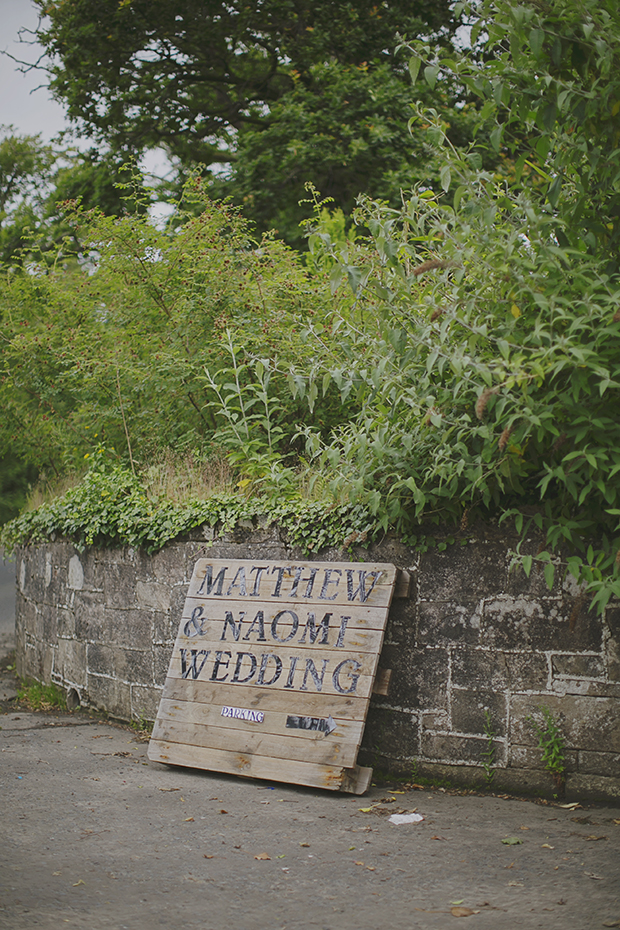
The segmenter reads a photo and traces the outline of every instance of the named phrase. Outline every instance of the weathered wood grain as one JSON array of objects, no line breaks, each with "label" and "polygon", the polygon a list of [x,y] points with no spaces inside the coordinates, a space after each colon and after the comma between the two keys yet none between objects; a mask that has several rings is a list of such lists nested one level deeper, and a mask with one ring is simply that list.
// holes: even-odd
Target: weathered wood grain
[{"label": "weathered wood grain", "polygon": [[[216,706],[219,714],[222,706],[240,706],[238,686],[224,684],[217,688],[205,688],[203,682],[168,678],[165,685],[162,700],[182,701],[191,704],[204,704]],[[318,693],[308,693],[304,698],[303,706],[305,715],[326,717],[330,714],[337,720],[364,720],[367,702],[361,701],[356,697]],[[266,712],[292,713],[289,692],[265,689],[254,689],[254,693],[246,692],[243,699],[245,707]]]},{"label": "weathered wood grain", "polygon": [[[239,689],[253,688],[288,691],[290,697],[316,692],[335,695],[342,694],[335,682],[346,691],[355,685],[354,696],[361,700],[367,698],[372,691],[378,656],[366,653],[335,653],[330,650],[321,650],[319,657],[304,654],[293,668],[291,650],[281,646],[251,653],[256,663],[253,679],[243,681],[252,668],[247,651],[234,649],[222,649],[222,643],[206,644],[195,650],[195,655],[183,645],[175,645],[168,672],[168,677],[184,680],[202,680],[206,685],[226,683]],[[257,678],[263,663],[263,656],[276,656],[282,664],[281,676],[272,684],[257,684]],[[277,670],[275,659],[269,658],[265,665],[264,681],[268,682]],[[319,688],[312,675],[313,671],[322,678]],[[287,689],[286,685],[291,678],[294,686]],[[238,670],[238,684],[233,680]],[[309,671],[307,661],[314,663]],[[180,652],[185,648],[185,656]]]},{"label": "weathered wood grain", "polygon": [[359,791],[360,777],[363,790],[367,790],[370,778],[368,771],[356,766],[351,772],[343,766],[318,764],[245,754],[241,752],[210,749],[152,739],[149,745],[149,759],[167,764],[174,764],[272,781],[293,783],[330,790],[343,790],[353,793],[364,793]]},{"label": "weathered wood grain", "polygon": [[[284,761],[290,760],[327,765],[341,765],[349,768],[355,764],[359,742],[359,733],[349,739],[338,738],[335,731],[329,734],[318,731],[291,730],[284,740],[281,732],[277,734],[264,732],[260,723],[247,724],[245,728],[196,724],[185,720],[178,721],[159,717],[153,732],[153,739],[176,744],[188,743],[192,746],[239,752],[249,756],[267,756]],[[286,718],[283,714],[282,731],[286,732]]]}]

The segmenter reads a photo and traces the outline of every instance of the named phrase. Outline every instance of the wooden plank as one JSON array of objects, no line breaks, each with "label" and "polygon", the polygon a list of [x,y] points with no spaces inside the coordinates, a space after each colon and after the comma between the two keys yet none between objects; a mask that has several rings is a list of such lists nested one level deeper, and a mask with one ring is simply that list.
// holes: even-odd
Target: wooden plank
[{"label": "wooden plank", "polygon": [[394,591],[394,598],[406,598],[410,597],[411,587],[411,575],[407,570],[400,569],[397,573],[396,581]]},{"label": "wooden plank", "polygon": [[315,635],[335,645],[340,636],[350,642],[352,635],[364,635],[363,642],[371,642],[373,648],[384,628],[382,611],[372,607],[353,605],[334,605],[298,604],[289,601],[273,605],[268,603],[233,600],[214,601],[210,599],[187,596],[183,611],[184,628],[189,636],[211,635],[232,637],[237,634],[242,641],[279,641],[290,635],[296,642],[311,641]]},{"label": "wooden plank", "polygon": [[[283,741],[281,733],[264,733],[260,724],[255,723],[243,728],[228,728],[221,726],[194,724],[184,720],[178,721],[159,717],[153,731],[153,739],[171,743],[189,743],[193,746],[240,752],[247,756],[256,755],[280,758],[283,762],[290,760],[328,765],[354,766],[361,736],[359,730],[348,739],[338,738],[338,728],[330,734],[318,731],[296,729]],[[285,718],[282,728],[287,724]]]},{"label": "wooden plank", "polygon": [[376,674],[372,692],[374,694],[385,696],[389,695],[389,687],[392,674],[392,669],[378,668]]},{"label": "wooden plank", "polygon": [[397,570],[392,564],[378,563],[314,563],[310,561],[289,562],[265,560],[215,560],[201,559],[196,564],[188,593],[190,597],[208,596],[214,598],[274,602],[288,602],[342,605],[364,604],[374,607],[389,607]]},{"label": "wooden plank", "polygon": [[[207,728],[216,727],[222,730],[239,730],[245,733],[256,733],[260,736],[269,735],[278,736],[286,729],[289,716],[285,710],[277,711],[263,711],[261,720],[255,721],[223,716],[220,706],[211,704],[195,704],[185,701],[175,701],[168,698],[162,698],[153,733],[156,739],[164,739],[157,727],[161,724],[179,723]],[[291,736],[306,744],[326,740],[330,743],[349,744],[359,744],[364,727],[364,721],[342,719],[331,715],[335,728],[328,734],[324,731],[299,728]],[[172,736],[166,736],[171,742],[175,742]],[[236,734],[232,733],[230,738],[235,740]]]},{"label": "wooden plank", "polygon": [[165,763],[185,766],[279,782],[288,782],[331,790],[340,790],[345,774],[345,767],[337,765],[325,765],[294,761],[286,762],[280,758],[275,758],[245,754],[240,752],[206,748],[151,739],[149,744],[148,755],[151,760]]},{"label": "wooden plank", "polygon": [[[158,721],[185,721],[189,724],[208,727],[213,726],[230,729],[255,730],[260,733],[279,734],[286,728],[288,715],[286,708],[278,710],[262,710],[263,718],[259,721],[223,716],[220,704],[205,704],[162,698],[158,714]],[[363,730],[363,721],[337,717],[331,714],[336,727],[330,735],[331,740],[345,741],[360,738]],[[294,735],[305,740],[321,740],[326,737],[326,733],[300,729]],[[314,716],[328,716],[323,714]]]},{"label": "wooden plank", "polygon": [[179,645],[175,645],[168,672],[168,678],[200,680],[208,683],[237,685],[239,689],[251,686],[256,689],[288,690],[291,695],[300,692],[320,693],[340,695],[354,688],[354,694],[359,700],[368,697],[372,690],[378,656],[365,653],[335,653],[330,650],[321,651],[320,658],[291,655],[293,650],[282,647],[253,652],[221,648],[222,644],[205,644],[199,649],[185,648],[182,639]]},{"label": "wooden plank", "polygon": [[305,784],[362,793],[367,788],[372,772],[355,765],[375,677],[396,575],[395,566],[375,563],[272,562],[268,560],[202,560],[197,561],[182,615],[148,755],[157,761]]},{"label": "wooden plank", "polygon": [[357,765],[353,768],[345,770],[340,790],[357,795],[363,795],[370,786],[373,772],[373,769],[369,767],[361,767]]},{"label": "wooden plank", "polygon": [[[165,706],[163,702],[168,700],[197,705],[203,704],[216,706],[220,714],[222,706],[235,706],[239,701],[239,693],[238,686],[224,684],[217,688],[205,688],[203,682],[177,679],[167,679],[160,707]],[[312,694],[308,693],[304,698],[304,710],[307,715],[327,717],[330,713],[337,720],[365,720],[367,702],[359,701],[356,697],[318,693]],[[276,712],[287,713],[291,712],[291,700],[288,692],[270,690],[266,688],[249,697],[251,698],[243,706],[265,712]]]}]

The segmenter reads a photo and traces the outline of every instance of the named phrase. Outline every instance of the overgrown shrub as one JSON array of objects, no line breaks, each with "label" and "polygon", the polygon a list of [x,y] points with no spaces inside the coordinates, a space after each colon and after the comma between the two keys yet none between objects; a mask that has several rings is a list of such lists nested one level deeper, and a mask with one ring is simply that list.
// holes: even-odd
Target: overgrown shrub
[{"label": "overgrown shrub", "polygon": [[[109,508],[92,473],[80,489],[6,530],[11,542],[54,531],[72,535],[81,541],[125,540],[153,547],[202,520],[227,524],[228,514],[269,512],[317,544],[393,528],[415,545],[435,522],[465,525],[475,517],[513,520],[522,541],[534,538],[532,547],[516,553],[527,573],[538,558],[551,588],[558,568],[586,587],[599,611],[620,591],[620,285],[617,252],[620,155],[614,122],[620,108],[620,11],[612,0],[519,5],[489,0],[473,11],[475,34],[486,35],[484,56],[455,56],[418,44],[411,46],[411,75],[434,87],[446,78],[462,80],[480,99],[480,140],[464,151],[448,143],[447,125],[435,111],[415,111],[440,169],[434,183],[404,194],[400,210],[365,199],[359,203],[356,235],[344,236],[342,222],[321,222],[322,204],[309,231],[310,260],[306,268],[274,240],[253,245],[242,222],[225,206],[211,205],[171,233],[158,231],[135,219],[87,218],[93,274],[81,276],[57,266],[7,278],[3,295],[5,373],[0,398],[13,419],[16,441],[70,460],[83,454],[86,430],[103,430],[131,460],[148,458],[149,443],[186,449],[215,443],[229,456],[238,491],[224,500],[216,496],[184,511],[148,501],[139,481],[126,470],[110,479],[123,497]],[[489,148],[505,164],[501,171],[484,168]]]}]

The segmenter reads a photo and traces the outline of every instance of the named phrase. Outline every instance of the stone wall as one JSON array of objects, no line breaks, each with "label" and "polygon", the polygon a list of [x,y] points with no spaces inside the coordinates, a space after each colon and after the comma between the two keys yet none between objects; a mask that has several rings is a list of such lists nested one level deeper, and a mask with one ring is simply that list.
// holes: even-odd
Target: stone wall
[{"label": "stone wall", "polygon": [[[549,794],[551,786],[529,717],[545,705],[553,714],[566,741],[567,797],[620,799],[620,607],[609,607],[603,619],[588,611],[585,599],[571,582],[557,583],[551,593],[535,567],[529,580],[521,571],[509,573],[510,541],[489,527],[464,544],[419,555],[392,538],[352,556],[356,560],[392,562],[412,574],[410,595],[393,601],[380,666],[393,669],[389,697],[373,697],[359,762],[414,779],[445,776],[455,783],[484,784],[483,754],[490,747],[484,725],[491,728],[496,771],[493,788]],[[100,708],[119,718],[154,719],[193,565],[198,557],[308,560],[281,538],[276,530],[245,527],[217,538],[210,529],[188,541],[173,543],[153,557],[131,549],[78,551],[64,541],[27,547],[17,553],[17,673],[65,687],[73,703]],[[342,560],[343,552],[320,552],[321,560]]]}]

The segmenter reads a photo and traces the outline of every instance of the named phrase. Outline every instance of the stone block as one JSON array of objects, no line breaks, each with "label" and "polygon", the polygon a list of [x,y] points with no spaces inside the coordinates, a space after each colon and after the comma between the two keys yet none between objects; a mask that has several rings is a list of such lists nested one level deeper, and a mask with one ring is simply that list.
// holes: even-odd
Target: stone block
[{"label": "stone block", "polygon": [[104,608],[104,626],[101,641],[113,645],[120,645],[144,650],[151,649],[153,636],[153,624],[151,612],[146,610],[132,609],[123,610]]},{"label": "stone block", "polygon": [[32,545],[21,548],[16,567],[18,584],[18,589],[25,597],[42,604],[46,599],[46,563],[47,547]]},{"label": "stone block", "polygon": [[109,608],[130,609],[136,606],[136,568],[131,562],[127,563],[106,563],[103,570],[105,607]]},{"label": "stone block", "polygon": [[171,594],[171,588],[167,585],[155,582],[150,582],[146,583],[139,580],[136,583],[136,606],[150,608],[161,611],[168,611],[170,606]]},{"label": "stone block", "polygon": [[575,800],[599,802],[607,802],[611,800],[616,803],[620,802],[620,781],[616,778],[609,778],[598,775],[577,773],[569,776],[567,780],[566,791],[566,797],[568,801]]},{"label": "stone block", "polygon": [[588,678],[605,678],[605,665],[600,655],[595,656],[583,654],[573,654],[571,655],[553,655],[551,658],[553,675],[571,678],[583,677]]},{"label": "stone block", "polygon": [[620,753],[616,752],[594,751],[581,751],[578,755],[578,769],[580,773],[598,775],[617,779],[620,783]]},{"label": "stone block", "polygon": [[86,642],[101,641],[104,634],[105,627],[104,610],[100,594],[86,591],[75,592],[73,603],[73,609],[75,620],[75,635],[81,641]]},{"label": "stone block", "polygon": [[526,745],[537,745],[538,739],[534,728],[528,718],[533,716],[542,726],[543,720],[539,709],[541,705],[546,706],[552,713],[568,749],[585,750],[600,750],[603,746],[606,752],[620,752],[620,703],[612,698],[586,697],[567,695],[561,696],[545,694],[543,695],[516,695],[511,698],[510,713],[510,738],[512,743]]},{"label": "stone block", "polygon": [[590,697],[608,697],[620,699],[620,682],[610,682],[580,678],[559,677],[552,680],[551,689],[555,694],[562,695],[586,695]]},{"label": "stone block", "polygon": [[605,621],[608,633],[605,646],[606,657],[607,673],[610,680],[620,682],[620,608],[616,607],[610,608],[608,607],[605,614]]},{"label": "stone block", "polygon": [[15,612],[16,620],[16,630],[35,636],[37,625],[37,610],[34,602],[28,599],[18,590],[16,596]]},{"label": "stone block", "polygon": [[84,587],[84,571],[79,554],[75,554],[69,559],[67,583],[68,587],[74,590],[82,590]]},{"label": "stone block", "polygon": [[28,678],[33,678],[40,682],[49,683],[52,679],[52,671],[55,664],[56,648],[31,638],[27,636],[25,643],[23,669],[23,677]]},{"label": "stone block", "polygon": [[159,611],[152,611],[153,631],[153,644],[171,644],[175,641],[178,630],[179,622],[181,614],[176,617],[172,617],[172,611],[165,612]]},{"label": "stone block", "polygon": [[447,708],[447,699],[449,660],[448,649],[438,648],[430,648],[424,649],[417,649],[400,656],[391,664],[392,672],[389,695],[391,703],[412,710],[439,710]]},{"label": "stone block", "polygon": [[449,602],[420,602],[418,606],[418,645],[429,645],[458,644],[465,643],[474,645],[479,643],[482,611],[482,601],[473,601]]},{"label": "stone block", "polygon": [[56,606],[45,604],[41,604],[38,609],[37,613],[36,636],[43,642],[53,645],[56,643],[58,632],[58,612]]},{"label": "stone block", "polygon": [[76,638],[76,630],[75,615],[73,610],[65,607],[57,607],[57,635],[60,637],[69,639]]},{"label": "stone block", "polygon": [[[545,765],[542,760],[542,749],[538,747],[526,746],[512,743],[509,747],[508,754],[508,765],[515,768],[546,770]],[[578,767],[578,755],[577,751],[571,750],[565,750],[565,768],[567,772],[577,771]],[[547,773],[550,780],[552,780],[551,774]]]},{"label": "stone block", "polygon": [[138,720],[142,719],[154,721],[156,718],[161,698],[161,690],[154,686],[146,687],[148,686],[131,685],[131,719]]},{"label": "stone block", "polygon": [[91,705],[99,709],[105,710],[113,716],[127,720],[131,719],[132,714],[131,699],[131,689],[129,684],[89,673],[87,680],[88,698]]},{"label": "stone block", "polygon": [[166,679],[172,653],[172,646],[168,645],[164,646],[159,646],[155,645],[153,649],[153,680],[156,685],[163,686]]},{"label": "stone block", "polygon": [[21,629],[16,629],[15,636],[15,663],[17,676],[24,679],[27,675],[26,668],[26,635]]},{"label": "stone block", "polygon": [[372,700],[369,710],[362,745],[367,751],[385,758],[413,758],[419,754],[418,737],[418,722],[415,714],[407,713],[387,707],[380,707]]},{"label": "stone block", "polygon": [[550,688],[556,695],[564,695],[568,694],[575,695],[588,695],[592,684],[589,680],[585,679],[555,678],[552,682]]},{"label": "stone block", "polygon": [[[475,764],[481,766],[486,757],[481,754],[488,750],[488,740],[474,737],[466,737],[449,734],[435,734],[423,731],[421,735],[421,756],[428,760],[436,760],[453,764]],[[506,748],[503,742],[494,740],[495,754],[494,765],[505,765],[506,759]]]},{"label": "stone block", "polygon": [[172,638],[176,638],[176,633],[183,611],[189,584],[185,584],[174,585],[171,593],[169,614],[171,623],[173,624],[174,633]]},{"label": "stone block", "polygon": [[58,607],[56,610],[56,623],[58,635],[64,639],[75,639],[75,614],[69,607]]},{"label": "stone block", "polygon": [[150,556],[145,557],[145,564],[140,576],[146,580],[151,581],[170,587],[176,584],[189,582],[193,568],[193,562],[189,575],[187,575],[187,564],[186,547],[173,544]]},{"label": "stone block", "polygon": [[85,687],[87,678],[86,667],[86,652],[87,648],[85,644],[73,640],[59,639],[58,644],[58,649],[53,671],[61,677],[64,684],[79,687]]},{"label": "stone block", "polygon": [[420,715],[420,724],[423,729],[428,730],[448,730],[450,725],[448,710],[442,710],[444,711],[428,712],[422,712]]},{"label": "stone block", "polygon": [[409,599],[398,599],[393,601],[389,612],[385,635],[385,643],[398,644],[401,650],[413,647],[416,641],[417,625],[417,608],[415,602]]},{"label": "stone block", "polygon": [[443,552],[432,550],[422,555],[420,559],[419,578],[419,596],[421,600],[431,601],[470,602],[505,591],[506,579],[506,554],[493,545],[481,542],[470,544],[464,547],[452,546]]},{"label": "stone block", "polygon": [[80,554],[80,559],[84,577],[83,584],[83,588],[89,590],[103,592],[104,581],[103,570],[103,562],[105,562],[105,550],[101,550],[93,548],[88,548]]},{"label": "stone block", "polygon": [[523,597],[513,598],[505,597],[485,602],[482,624],[483,629],[481,639],[482,644],[499,649],[522,649],[529,647],[538,652],[550,650],[572,652],[583,651],[600,651],[602,644],[602,625],[600,619],[592,614],[581,615],[576,620],[572,615],[572,602],[551,601],[537,601]]},{"label": "stone block", "polygon": [[548,667],[545,655],[532,653],[505,652],[488,648],[463,648],[454,649],[452,661],[452,683],[459,687],[490,687],[497,690],[509,689],[513,692],[525,690],[540,690],[546,687],[548,676]]},{"label": "stone block", "polygon": [[153,685],[153,657],[152,650],[142,651],[118,647],[114,649],[114,675],[119,679],[134,684]]},{"label": "stone block", "polygon": [[550,777],[544,771],[506,767],[496,771],[493,787],[494,793],[503,792],[514,794],[533,796],[537,798],[553,798],[556,790]]},{"label": "stone block", "polygon": [[506,689],[509,681],[509,673],[508,664],[504,653],[480,648],[463,646],[454,650],[452,656],[452,682],[454,686],[467,688],[476,687],[491,687],[495,689]]},{"label": "stone block", "polygon": [[114,659],[114,648],[100,643],[90,643],[87,647],[87,665],[88,673],[108,677],[114,677],[115,672]]},{"label": "stone block", "polygon": [[462,733],[484,735],[487,722],[487,716],[494,737],[502,737],[506,735],[506,724],[507,702],[505,694],[494,690],[462,690],[453,688],[451,706],[452,729]]}]

